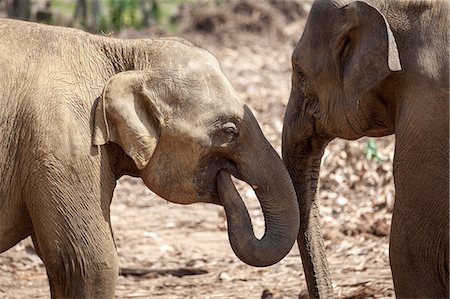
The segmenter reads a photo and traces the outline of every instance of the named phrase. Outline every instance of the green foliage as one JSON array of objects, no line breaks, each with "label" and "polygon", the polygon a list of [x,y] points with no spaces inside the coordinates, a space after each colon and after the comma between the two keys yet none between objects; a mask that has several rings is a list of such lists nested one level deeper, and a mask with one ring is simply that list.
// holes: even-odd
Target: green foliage
[{"label": "green foliage", "polygon": [[[51,11],[51,23],[57,25],[65,25],[80,26],[90,31],[101,31],[106,32],[119,31],[124,28],[128,27],[140,29],[157,24],[160,28],[176,33],[177,25],[173,17],[179,12],[182,5],[197,5],[200,3],[215,6],[221,5],[230,0],[86,0],[82,2],[79,0],[31,0],[31,5],[35,7],[43,7],[48,1]],[[5,0],[0,0],[1,4]],[[76,9],[82,7],[80,11]]]},{"label": "green foliage", "polygon": [[104,12],[102,17],[101,26],[102,31],[118,31],[126,27],[141,29],[149,23],[149,19],[151,20],[150,24],[157,24],[163,28],[173,31],[174,27],[171,21],[172,16],[177,13],[180,7],[185,2],[181,0],[153,0],[146,2],[139,0],[103,0],[106,2],[102,2],[104,6]]},{"label": "green foliage", "polygon": [[102,19],[102,30],[112,30],[117,31],[124,27],[129,27],[140,28],[143,26],[142,17],[142,13],[140,13],[139,4],[140,0],[109,0],[106,2],[107,6],[106,8],[107,12]]},{"label": "green foliage", "polygon": [[365,150],[365,156],[367,160],[379,160],[378,157],[378,151],[376,143],[374,140],[375,139],[369,139],[367,142],[367,146]]},{"label": "green foliage", "polygon": [[72,14],[73,11],[75,11],[76,3],[75,1],[54,0],[53,0],[51,2],[51,8],[54,10],[60,11],[66,14]]},{"label": "green foliage", "polygon": [[[124,28],[128,27],[140,29],[157,24],[161,28],[175,33],[177,29],[177,24],[174,17],[178,14],[182,5],[204,5],[219,6],[231,0],[83,0],[31,0],[31,5],[36,8],[44,7],[47,2],[50,4],[51,23],[57,25],[65,25],[80,26],[90,31],[98,31],[108,32],[119,31]],[[5,0],[0,0],[1,4]]]},{"label": "green foliage", "polygon": [[172,17],[178,12],[180,8],[183,3],[192,3],[192,1],[174,0],[162,0],[158,1],[155,1],[151,12],[151,16],[156,23],[161,27],[169,31],[174,32],[177,30],[176,25],[172,21]]},{"label": "green foliage", "polygon": [[378,150],[378,148],[375,139],[371,138],[369,139],[368,139],[366,148],[364,151],[365,156],[367,160],[372,161],[378,162],[387,160],[387,157],[383,156]]}]

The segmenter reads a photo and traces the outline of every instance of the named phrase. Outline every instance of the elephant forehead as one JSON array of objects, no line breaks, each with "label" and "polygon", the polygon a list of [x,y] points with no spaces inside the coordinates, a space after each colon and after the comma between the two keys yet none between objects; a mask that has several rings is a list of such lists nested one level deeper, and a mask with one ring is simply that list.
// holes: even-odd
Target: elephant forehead
[{"label": "elephant forehead", "polygon": [[159,61],[158,65],[162,68],[168,68],[174,70],[181,75],[201,74],[202,73],[220,70],[220,66],[216,57],[206,50],[201,48],[176,42],[166,45],[168,46],[164,51],[160,53]]},{"label": "elephant forehead", "polygon": [[228,99],[221,100],[217,98],[205,98],[198,101],[194,104],[189,104],[184,107],[180,107],[178,111],[178,117],[175,116],[174,118],[188,121],[195,126],[202,126],[217,123],[224,122],[228,120],[242,120],[244,117],[244,106],[241,102]]},{"label": "elephant forehead", "polygon": [[313,5],[304,31],[300,40],[293,51],[292,58],[293,65],[300,68],[311,76],[318,76],[321,71],[326,69],[328,62],[331,58],[337,47],[336,38],[343,29],[344,24],[342,14],[330,1],[316,1]]},{"label": "elephant forehead", "polygon": [[174,97],[172,104],[176,104],[178,108],[176,114],[185,119],[191,119],[193,122],[195,119],[212,121],[211,118],[226,117],[243,117],[244,113],[244,104],[221,69],[220,65],[216,57],[204,49],[179,45],[180,56],[175,59],[171,59],[169,68],[166,64],[163,78],[171,78]]},{"label": "elephant forehead", "polygon": [[233,88],[226,77],[218,66],[211,65],[210,63],[203,63],[200,61],[194,61],[189,64],[189,66],[183,69],[181,73],[181,77],[183,81],[192,86],[198,87],[199,92],[204,93],[211,96],[222,97],[236,96],[237,95]]},{"label": "elephant forehead", "polygon": [[183,91],[182,97],[184,100],[185,105],[182,105],[185,113],[190,113],[194,116],[197,117],[213,115],[228,115],[231,117],[243,117],[244,113],[244,104],[237,93],[223,74],[211,73],[205,73],[194,79],[191,77],[192,82]]}]

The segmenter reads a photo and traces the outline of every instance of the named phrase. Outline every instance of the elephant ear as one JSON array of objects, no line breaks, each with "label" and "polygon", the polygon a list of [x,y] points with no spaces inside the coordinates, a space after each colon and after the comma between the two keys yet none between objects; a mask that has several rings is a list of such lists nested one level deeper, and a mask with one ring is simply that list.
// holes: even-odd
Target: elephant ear
[{"label": "elephant ear", "polygon": [[348,97],[355,99],[359,99],[363,93],[372,88],[394,71],[400,71],[401,67],[399,55],[395,38],[385,17],[378,9],[364,2],[357,1],[340,8],[344,11],[346,23],[343,27],[344,29],[339,39],[342,45],[342,51],[340,52],[341,72],[345,91]]},{"label": "elephant ear", "polygon": [[148,163],[158,143],[160,123],[162,119],[161,114],[157,107],[153,92],[148,87],[148,80],[151,76],[149,73],[140,71],[129,71],[116,74],[109,80],[103,90],[102,97],[97,100],[95,107],[94,127],[92,141],[93,145],[103,145],[109,142],[113,142],[121,146],[127,155],[133,159],[138,169],[144,168]]}]

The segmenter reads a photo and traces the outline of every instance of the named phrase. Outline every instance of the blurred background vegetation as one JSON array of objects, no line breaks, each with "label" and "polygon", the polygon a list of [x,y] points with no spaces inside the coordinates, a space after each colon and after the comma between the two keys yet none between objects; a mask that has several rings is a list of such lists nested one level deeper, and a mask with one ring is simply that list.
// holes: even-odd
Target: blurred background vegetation
[{"label": "blurred background vegetation", "polygon": [[157,25],[167,31],[175,32],[177,28],[176,20],[176,16],[181,9],[187,4],[200,4],[210,3],[216,5],[226,2],[227,0],[148,0],[0,0],[0,17],[5,17],[51,24],[58,25],[77,27],[93,32],[102,32],[106,33],[117,32],[124,28],[132,28],[139,29]]}]

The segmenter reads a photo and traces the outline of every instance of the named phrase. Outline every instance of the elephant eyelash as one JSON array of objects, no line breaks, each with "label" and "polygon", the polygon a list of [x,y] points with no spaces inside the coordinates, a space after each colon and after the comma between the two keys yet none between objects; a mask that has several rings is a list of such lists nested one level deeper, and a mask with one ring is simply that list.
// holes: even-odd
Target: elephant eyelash
[{"label": "elephant eyelash", "polygon": [[228,127],[223,129],[225,133],[230,134],[234,134],[234,135],[238,134],[237,129],[234,127]]},{"label": "elephant eyelash", "polygon": [[231,140],[235,138],[239,135],[239,132],[237,126],[232,122],[228,122],[222,126],[222,131],[229,137],[227,138]]}]

